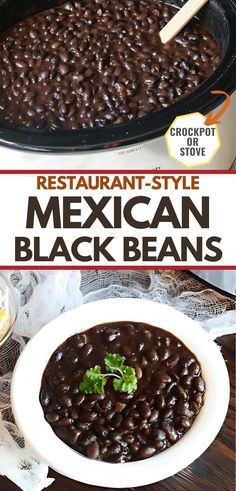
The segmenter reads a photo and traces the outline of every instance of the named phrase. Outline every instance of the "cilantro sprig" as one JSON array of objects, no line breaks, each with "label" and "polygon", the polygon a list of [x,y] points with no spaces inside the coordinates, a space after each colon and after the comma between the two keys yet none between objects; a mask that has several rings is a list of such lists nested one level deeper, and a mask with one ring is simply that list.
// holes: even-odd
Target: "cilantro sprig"
[{"label": "cilantro sprig", "polygon": [[101,367],[99,366],[95,366],[94,368],[90,368],[90,369],[86,371],[85,375],[84,375],[79,387],[80,391],[85,394],[100,394],[104,393],[104,389],[106,381],[106,379],[102,373],[101,375]]},{"label": "cilantro sprig", "polygon": [[104,359],[105,366],[107,371],[113,373],[111,374],[116,374],[118,371],[122,376],[124,368],[124,363],[126,359],[125,357],[118,354],[107,354]]},{"label": "cilantro sprig", "polygon": [[104,359],[105,369],[106,367],[106,373],[101,373],[101,367],[97,365],[94,367],[87,370],[83,377],[82,381],[80,383],[79,388],[80,392],[87,395],[94,394],[104,394],[105,390],[105,387],[108,377],[114,377],[113,386],[116,391],[120,392],[124,392],[130,394],[134,392],[137,388],[137,379],[135,369],[129,366],[124,364],[126,358],[118,354],[107,354]]}]

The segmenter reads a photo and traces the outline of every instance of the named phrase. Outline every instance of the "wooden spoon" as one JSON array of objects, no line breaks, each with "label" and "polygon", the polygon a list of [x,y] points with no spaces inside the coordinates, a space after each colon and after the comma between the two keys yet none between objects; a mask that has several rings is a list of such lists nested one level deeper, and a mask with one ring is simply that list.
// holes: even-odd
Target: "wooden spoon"
[{"label": "wooden spoon", "polygon": [[182,29],[195,15],[207,2],[209,0],[188,0],[186,3],[177,13],[166,25],[159,33],[160,37],[162,43],[165,44],[174,38]]}]

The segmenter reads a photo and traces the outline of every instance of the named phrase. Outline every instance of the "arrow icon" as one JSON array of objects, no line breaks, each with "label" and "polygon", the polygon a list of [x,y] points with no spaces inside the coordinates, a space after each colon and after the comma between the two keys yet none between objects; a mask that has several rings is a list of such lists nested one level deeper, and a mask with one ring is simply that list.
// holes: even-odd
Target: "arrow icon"
[{"label": "arrow icon", "polygon": [[224,95],[226,98],[224,104],[218,112],[214,115],[212,111],[211,111],[208,113],[204,122],[205,125],[208,126],[215,124],[219,124],[218,125],[222,124],[219,120],[219,119],[225,112],[228,108],[230,104],[230,96],[225,92],[221,90],[215,90],[210,92],[212,93],[210,94],[217,94]]}]

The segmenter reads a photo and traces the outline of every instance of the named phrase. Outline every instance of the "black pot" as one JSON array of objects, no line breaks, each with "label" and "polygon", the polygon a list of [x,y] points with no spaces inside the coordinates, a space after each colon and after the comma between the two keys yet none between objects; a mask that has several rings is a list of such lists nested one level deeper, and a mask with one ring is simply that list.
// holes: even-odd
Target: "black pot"
[{"label": "black pot", "polygon": [[[153,113],[143,118],[122,124],[105,126],[105,128],[97,128],[73,130],[43,130],[23,128],[0,120],[0,143],[22,150],[31,150],[57,152],[88,151],[110,148],[138,143],[162,136],[166,131],[177,115],[199,111],[204,114],[218,106],[223,100],[222,96],[211,95],[210,91],[218,89],[231,93],[236,87],[236,0],[210,0],[197,16],[210,25],[221,47],[223,57],[219,66],[209,79],[203,83],[191,94],[169,107]],[[0,33],[24,17],[53,6],[64,3],[64,0],[55,1],[49,0],[0,0]],[[185,3],[185,0],[168,0],[169,3],[181,6]]]}]

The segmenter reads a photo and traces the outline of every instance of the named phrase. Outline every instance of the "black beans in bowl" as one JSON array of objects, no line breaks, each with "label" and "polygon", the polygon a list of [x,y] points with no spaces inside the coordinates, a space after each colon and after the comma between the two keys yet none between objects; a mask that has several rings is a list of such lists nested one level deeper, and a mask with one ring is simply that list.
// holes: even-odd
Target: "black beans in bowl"
[{"label": "black beans in bowl", "polygon": [[162,45],[159,36],[159,31],[176,13],[177,7],[156,0],[82,0],[67,2],[61,5],[26,18],[0,36],[0,119],[24,127],[43,129],[73,129],[97,127],[121,123],[144,117],[155,111],[168,107],[192,92],[215,71],[221,60],[221,49],[211,29],[204,22],[195,20],[191,23],[171,42]]},{"label": "black beans in bowl", "polygon": [[[56,435],[65,443],[78,452],[90,458],[113,463],[121,463],[146,459],[168,448],[180,439],[192,425],[204,402],[205,385],[200,364],[192,352],[177,338],[163,329],[140,323],[119,322],[100,325],[70,337],[53,353],[44,372],[40,392],[40,400],[46,421],[50,424]],[[80,389],[84,375],[88,369],[98,366],[105,372],[104,359],[108,353],[124,356],[126,365],[134,368],[137,380],[137,388],[131,393],[115,390],[111,376],[108,378],[103,393],[83,394]]]}]

